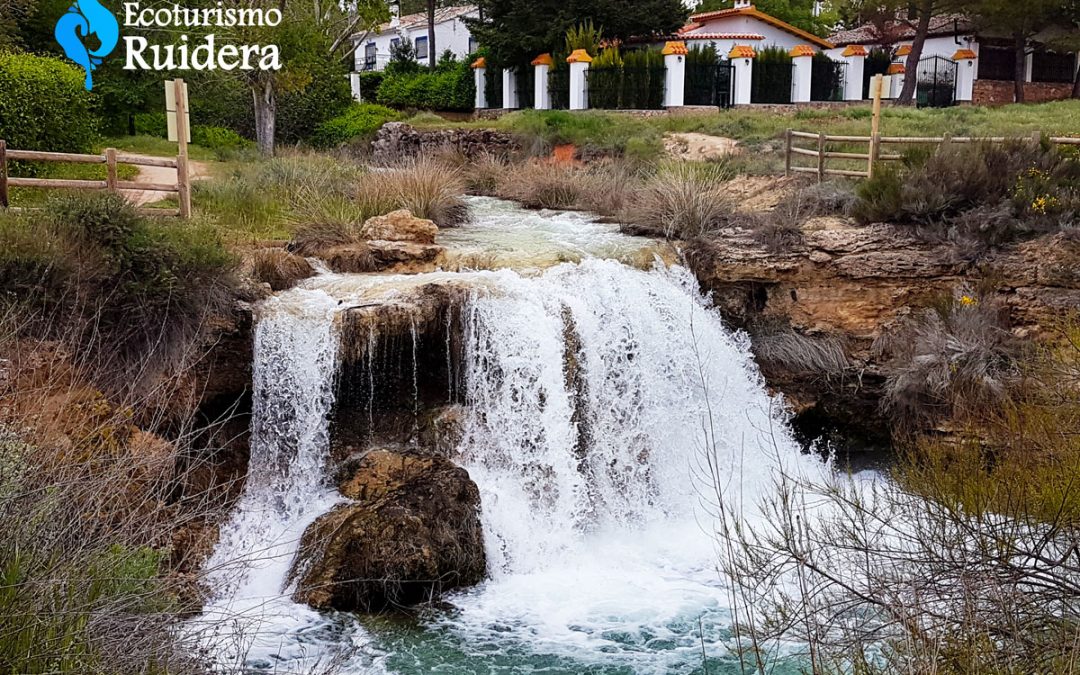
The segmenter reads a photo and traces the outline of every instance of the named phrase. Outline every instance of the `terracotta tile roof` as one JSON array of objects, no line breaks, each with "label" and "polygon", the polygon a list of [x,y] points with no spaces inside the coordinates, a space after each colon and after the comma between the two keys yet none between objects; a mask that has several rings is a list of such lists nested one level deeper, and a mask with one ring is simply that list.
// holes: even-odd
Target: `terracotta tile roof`
[{"label": "terracotta tile roof", "polygon": [[952,58],[955,61],[963,60],[976,59],[977,55],[973,50],[969,49],[958,49]]},{"label": "terracotta tile roof", "polygon": [[752,58],[756,57],[756,52],[751,46],[743,45],[735,45],[727,56],[731,59],[742,58]]},{"label": "terracotta tile roof", "polygon": [[689,52],[685,43],[681,41],[668,41],[662,51],[662,55],[687,55]]},{"label": "terracotta tile roof", "polygon": [[715,20],[740,16],[751,17],[790,33],[822,48],[827,49],[834,47],[832,43],[818,36],[803,30],[758,10],[753,6],[745,8],[735,8],[695,14],[690,17],[691,24],[683,28],[680,32],[694,29],[689,27],[699,23],[702,27]]},{"label": "terracotta tile roof", "polygon": [[[828,40],[838,46],[843,46],[851,44],[880,44],[881,38],[876,27],[871,24],[864,25],[836,32],[829,36]],[[973,23],[961,14],[945,14],[931,19],[929,31],[929,36],[951,35],[959,33],[971,33],[974,29]],[[914,28],[906,21],[898,22],[893,27],[890,37],[893,42],[913,39],[915,32]]]},{"label": "terracotta tile roof", "polygon": [[540,55],[533,59],[530,65],[536,66],[543,65],[552,66],[554,62],[551,53],[545,53]]},{"label": "terracotta tile roof", "polygon": [[902,74],[906,73],[906,65],[899,63],[894,63],[889,66],[887,73],[888,75]]},{"label": "terracotta tile roof", "polygon": [[806,45],[799,45],[790,50],[790,54],[793,58],[809,56],[813,56],[816,52],[813,47]]},{"label": "terracotta tile roof", "polygon": [[[380,34],[393,30],[407,30],[427,26],[427,15],[425,11],[400,17],[400,24],[396,27],[391,27],[391,23],[384,23],[379,26],[376,32]],[[477,7],[472,5],[457,6],[436,8],[435,19],[436,24],[453,20],[477,11]]]},{"label": "terracotta tile roof", "polygon": [[583,49],[576,49],[566,59],[567,63],[590,63],[594,59]]},{"label": "terracotta tile roof", "polygon": [[842,56],[846,57],[857,56],[867,56],[868,52],[864,46],[855,44],[846,47],[842,53]]}]

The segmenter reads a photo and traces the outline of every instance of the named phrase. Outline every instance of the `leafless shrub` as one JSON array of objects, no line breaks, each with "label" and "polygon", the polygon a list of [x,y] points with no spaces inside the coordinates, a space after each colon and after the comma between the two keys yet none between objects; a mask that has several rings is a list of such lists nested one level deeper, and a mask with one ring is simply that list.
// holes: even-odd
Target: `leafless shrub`
[{"label": "leafless shrub", "polygon": [[763,370],[778,369],[789,372],[815,374],[827,376],[843,373],[851,367],[851,362],[846,353],[843,340],[834,336],[807,336],[787,326],[771,328],[763,331],[759,327],[755,330],[752,349]]},{"label": "leafless shrub", "polygon": [[497,194],[500,182],[508,171],[510,166],[508,162],[504,157],[491,153],[483,153],[467,164],[463,170],[464,180],[469,194],[492,196]]},{"label": "leafless shrub", "polygon": [[937,306],[923,311],[906,322],[880,345],[891,357],[883,407],[900,425],[918,425],[948,416],[999,404],[1005,396],[1009,382],[1017,376],[1018,343],[1009,330],[1000,305],[990,296],[963,289],[954,295],[943,299]]},{"label": "leafless shrub", "polygon": [[315,257],[334,247],[356,243],[360,241],[355,228],[351,225],[339,222],[314,222],[297,228],[292,239],[287,246],[287,252],[306,257]]}]

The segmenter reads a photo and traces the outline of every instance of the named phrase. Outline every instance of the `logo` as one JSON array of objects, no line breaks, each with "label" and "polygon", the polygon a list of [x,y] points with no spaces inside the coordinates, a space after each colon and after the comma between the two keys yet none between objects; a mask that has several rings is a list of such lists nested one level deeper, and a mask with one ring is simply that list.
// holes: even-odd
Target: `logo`
[{"label": "logo", "polygon": [[[102,63],[103,58],[109,55],[117,45],[119,38],[119,25],[113,14],[96,0],[75,0],[71,7],[57,22],[54,33],[56,39],[68,58],[84,68],[86,73],[85,87],[88,91],[92,90],[93,84],[92,71]],[[90,35],[96,35],[99,45],[93,49],[88,48],[86,41]]]}]

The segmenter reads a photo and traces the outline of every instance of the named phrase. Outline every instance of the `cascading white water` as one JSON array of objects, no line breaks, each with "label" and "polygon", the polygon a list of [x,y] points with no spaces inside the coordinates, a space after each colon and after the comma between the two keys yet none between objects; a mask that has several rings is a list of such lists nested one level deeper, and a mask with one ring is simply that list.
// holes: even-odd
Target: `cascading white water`
[{"label": "cascading white water", "polygon": [[230,634],[205,636],[222,668],[236,668],[243,664],[269,664],[278,659],[299,662],[312,657],[293,641],[296,628],[311,625],[318,615],[289,601],[286,577],[304,529],[341,499],[325,479],[329,442],[329,417],[334,401],[334,383],[338,365],[338,344],[334,321],[338,302],[323,292],[299,289],[272,298],[260,306],[254,341],[252,434],[249,468],[244,491],[208,563],[208,580],[215,594],[200,621],[223,624]]},{"label": "cascading white water", "polygon": [[[728,505],[751,505],[768,489],[779,466],[792,473],[821,470],[821,462],[801,455],[787,430],[784,414],[765,391],[744,337],[728,329],[702,296],[690,272],[679,267],[641,271],[613,261],[588,259],[535,273],[504,271],[402,276],[321,275],[262,304],[257,328],[252,456],[245,491],[209,564],[216,595],[202,619],[212,622],[225,618],[230,640],[207,639],[224,669],[243,664],[284,673],[312,673],[312,664],[337,646],[362,644],[382,653],[378,668],[400,673],[520,673],[700,673],[703,658],[722,663],[729,655],[730,601],[717,565],[711,517],[700,505],[705,463],[713,463]],[[479,587],[447,597],[454,610],[433,613],[419,629],[367,620],[367,632],[346,616],[327,617],[290,602],[285,578],[303,530],[339,499],[327,483],[328,424],[337,369],[336,311],[366,302],[392,302],[427,283],[452,283],[472,288],[463,311],[465,342],[463,382],[449,381],[448,397],[463,384],[467,393],[466,429],[457,458],[480,488],[490,579]],[[370,673],[372,658],[364,655],[339,668],[348,673]]]},{"label": "cascading white water", "polygon": [[[727,482],[722,487],[729,505],[750,504],[768,488],[778,465],[789,471],[821,464],[802,455],[789,434],[784,416],[765,391],[744,336],[731,332],[707,305],[688,270],[680,268],[639,271],[611,261],[592,260],[554,268],[535,278],[504,271],[491,276],[497,291],[481,289],[472,294],[466,314],[466,378],[469,416],[460,459],[480,488],[491,581],[451,600],[460,610],[439,623],[471,648],[480,643],[500,654],[521,652],[556,659],[560,673],[582,668],[641,673],[693,672],[700,668],[703,648],[711,658],[726,653],[724,629],[731,623],[706,514],[700,507],[703,471],[709,453]],[[454,673],[485,665],[471,660]]]}]

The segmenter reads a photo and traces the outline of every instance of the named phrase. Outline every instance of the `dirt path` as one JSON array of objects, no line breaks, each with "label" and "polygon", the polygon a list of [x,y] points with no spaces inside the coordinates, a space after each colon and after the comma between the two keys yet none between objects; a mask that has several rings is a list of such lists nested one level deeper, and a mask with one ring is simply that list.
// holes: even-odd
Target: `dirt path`
[{"label": "dirt path", "polygon": [[[176,170],[172,168],[151,166],[138,166],[139,172],[134,179],[135,183],[150,184],[160,183],[169,184],[176,184]],[[146,190],[122,190],[123,194],[137,206],[141,206],[158,201],[166,197],[168,193]],[[209,168],[204,162],[188,161],[191,180],[199,180],[207,178],[210,174]],[[144,155],[133,155],[139,157],[147,157]]]}]

